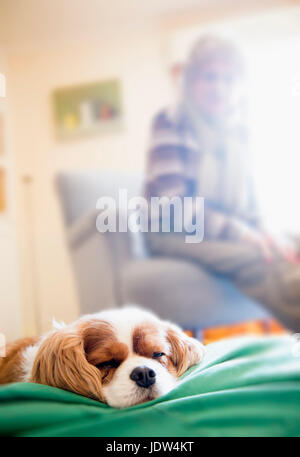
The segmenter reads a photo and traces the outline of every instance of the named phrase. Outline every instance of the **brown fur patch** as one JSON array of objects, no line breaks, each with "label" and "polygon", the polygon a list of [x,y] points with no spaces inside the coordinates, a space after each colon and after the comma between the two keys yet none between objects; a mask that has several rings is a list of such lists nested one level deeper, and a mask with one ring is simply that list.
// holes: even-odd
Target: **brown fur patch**
[{"label": "brown fur patch", "polygon": [[181,376],[188,368],[194,365],[200,361],[203,354],[200,343],[193,338],[186,336],[183,331],[174,325],[170,325],[167,330],[167,338],[171,346],[171,354],[170,358],[173,365],[177,372],[177,376]]},{"label": "brown fur patch", "polygon": [[145,357],[152,358],[154,352],[159,352],[168,353],[168,345],[162,327],[161,330],[158,326],[151,323],[144,323],[137,327],[136,327],[133,333],[133,349],[136,354],[140,355]]},{"label": "brown fur patch", "polygon": [[74,333],[61,331],[57,331],[49,336],[41,345],[36,356],[33,367],[32,374],[30,381],[55,387],[71,391],[92,398],[103,401],[101,377],[99,370],[88,362],[85,356],[83,340],[79,334],[75,332]]},{"label": "brown fur patch", "polygon": [[87,327],[83,331],[84,347],[87,360],[93,365],[97,366],[102,378],[102,384],[107,383],[111,380],[116,369],[114,366],[109,366],[99,367],[100,364],[113,360],[117,364],[119,364],[127,358],[129,351],[127,345],[118,341],[117,336],[112,326],[108,323],[104,321],[90,321]]},{"label": "brown fur patch", "polygon": [[110,324],[104,321],[94,320],[79,323],[78,328],[73,331],[66,329],[58,331],[49,336],[41,345],[38,351],[33,368],[31,381],[56,387],[71,391],[101,401],[105,401],[102,390],[102,383],[107,382],[113,375],[114,369],[109,367],[99,368],[98,365],[109,360],[113,359],[120,362],[126,358],[128,354],[128,349],[126,345],[117,341],[117,337],[113,328]]},{"label": "brown fur patch", "polygon": [[98,321],[89,321],[87,325],[83,330],[84,347],[87,359],[91,364],[96,365],[114,359],[120,363],[128,356],[128,348],[124,343],[118,342],[116,333],[111,325],[104,321]]},{"label": "brown fur patch", "polygon": [[155,359],[163,365],[172,375],[176,375],[176,371],[170,358],[170,346],[167,340],[165,330],[163,326],[158,326],[154,324],[150,323],[144,323],[134,329],[133,336],[133,349],[136,354],[149,358],[153,358],[154,352],[158,353],[163,352],[165,355]]},{"label": "brown fur patch", "polygon": [[31,338],[23,338],[11,344],[7,345],[6,352],[6,356],[0,359],[0,384],[4,384],[21,381],[23,373],[22,370],[22,355],[25,349],[30,346],[35,344],[37,342],[37,338]]}]

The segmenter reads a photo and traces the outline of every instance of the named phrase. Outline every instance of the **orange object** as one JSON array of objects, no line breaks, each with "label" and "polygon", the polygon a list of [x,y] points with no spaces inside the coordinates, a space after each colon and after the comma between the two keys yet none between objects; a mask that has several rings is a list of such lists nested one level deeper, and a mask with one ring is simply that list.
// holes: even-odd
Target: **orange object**
[{"label": "orange object", "polygon": [[287,330],[283,327],[280,323],[273,319],[268,321],[269,327],[269,333],[274,334],[279,334],[286,333]]},{"label": "orange object", "polygon": [[248,321],[230,325],[213,327],[204,329],[200,331],[188,329],[184,330],[186,334],[191,337],[195,337],[201,340],[204,344],[208,344],[222,339],[241,336],[246,335],[258,335],[260,336],[274,334],[282,334],[288,332],[280,323],[273,319],[267,320],[260,320]]},{"label": "orange object", "polygon": [[184,330],[184,332],[187,336],[192,337],[194,337],[195,336],[193,331],[188,329],[186,330]]},{"label": "orange object", "polygon": [[206,329],[203,332],[203,343],[206,344],[225,338],[244,335],[246,334],[253,335],[262,335],[265,333],[265,329],[264,325],[262,321],[249,321],[247,322],[241,323],[225,326],[223,326]]}]

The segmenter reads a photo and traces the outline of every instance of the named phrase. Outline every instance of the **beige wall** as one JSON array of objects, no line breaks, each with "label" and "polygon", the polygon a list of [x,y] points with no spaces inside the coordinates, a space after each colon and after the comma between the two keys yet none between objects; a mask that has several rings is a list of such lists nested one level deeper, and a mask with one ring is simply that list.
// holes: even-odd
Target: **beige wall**
[{"label": "beige wall", "polygon": [[[48,329],[52,316],[68,321],[77,316],[77,299],[65,242],[60,212],[53,186],[53,179],[57,170],[76,170],[100,168],[124,170],[128,169],[143,170],[150,118],[155,111],[167,102],[169,86],[160,49],[160,44],[156,29],[145,24],[143,29],[127,31],[122,40],[114,41],[109,38],[78,44],[74,47],[69,44],[38,49],[34,48],[10,54],[8,60],[8,78],[15,136],[18,184],[17,188],[21,219],[20,229],[22,280],[25,314],[25,333],[33,333],[37,310],[40,330]],[[125,120],[124,128],[120,133],[100,136],[85,140],[60,143],[55,139],[53,126],[51,96],[53,89],[74,84],[117,77],[121,80]],[[24,184],[23,175],[32,177],[32,184]]]},{"label": "beige wall", "polygon": [[[5,173],[5,212],[0,214],[0,314],[0,333],[4,334],[7,341],[17,338],[21,333],[21,323],[22,313],[20,297],[20,282],[19,267],[16,236],[16,223],[15,184],[14,161],[9,109],[6,97],[0,97],[0,114],[3,120],[3,130],[4,138],[0,138],[4,143],[4,152],[0,157],[0,165]],[[7,65],[5,52],[0,49],[0,73],[6,75]]]}]

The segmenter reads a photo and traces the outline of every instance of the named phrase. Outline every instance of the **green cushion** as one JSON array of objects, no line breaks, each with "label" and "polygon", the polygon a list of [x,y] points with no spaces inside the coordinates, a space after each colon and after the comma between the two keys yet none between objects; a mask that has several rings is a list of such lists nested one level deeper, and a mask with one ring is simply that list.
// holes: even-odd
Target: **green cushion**
[{"label": "green cushion", "polygon": [[292,350],[295,342],[290,336],[257,338],[249,337],[221,341],[207,346],[207,353],[202,363],[186,372],[177,387],[165,396],[151,402],[120,410],[111,408],[106,405],[66,391],[46,386],[28,383],[18,383],[0,387],[0,435],[21,436],[167,436],[300,436],[300,357],[294,356]]}]

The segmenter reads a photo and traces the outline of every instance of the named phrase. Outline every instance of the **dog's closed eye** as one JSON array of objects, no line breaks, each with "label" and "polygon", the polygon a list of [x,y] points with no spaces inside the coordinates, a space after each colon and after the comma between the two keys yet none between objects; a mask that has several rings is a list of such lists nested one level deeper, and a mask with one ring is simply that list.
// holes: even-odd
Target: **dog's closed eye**
[{"label": "dog's closed eye", "polygon": [[154,352],[152,358],[156,359],[154,358],[159,358],[165,355],[165,353],[161,352]]},{"label": "dog's closed eye", "polygon": [[114,359],[110,359],[112,360],[105,361],[96,365],[98,369],[105,368],[117,368],[120,364],[121,363]]}]

